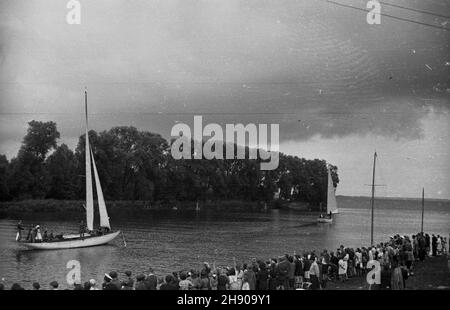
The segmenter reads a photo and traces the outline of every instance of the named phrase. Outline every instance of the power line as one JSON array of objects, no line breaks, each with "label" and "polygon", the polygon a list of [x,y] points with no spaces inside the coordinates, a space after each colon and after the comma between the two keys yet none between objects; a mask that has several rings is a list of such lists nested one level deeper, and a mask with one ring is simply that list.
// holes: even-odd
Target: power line
[{"label": "power line", "polygon": [[[380,13],[380,16],[383,16],[395,19],[402,21],[409,22],[425,26],[436,28],[442,30],[450,30],[450,28],[448,28],[431,24],[421,22],[409,19],[396,16],[388,14]],[[323,0],[328,3],[336,5],[343,7],[350,8],[356,10],[367,12],[371,12],[369,10],[344,4],[329,0]]]},{"label": "power line", "polygon": [[418,9],[406,7],[398,5],[380,1],[377,1],[382,5],[394,7],[406,10],[408,10],[420,13],[431,15],[438,17],[450,19],[450,16],[442,15],[436,13]]},{"label": "power line", "polygon": [[[128,112],[123,111],[119,112],[96,112],[90,113],[91,116],[99,115],[152,115],[158,116],[165,115],[180,116],[187,115],[185,116],[202,115],[228,115],[232,116],[239,115],[282,115],[299,116],[307,114],[300,111],[296,112],[292,111],[284,112],[244,112],[246,111],[238,112],[203,112],[199,111],[193,112],[147,112],[143,111],[139,112]],[[72,116],[75,114],[83,115],[83,113],[57,112],[0,112],[0,115],[8,116],[25,115],[65,115]],[[331,111],[320,113],[319,117],[336,116],[343,116],[347,117],[358,116],[369,116],[374,114],[374,112],[358,112],[336,111]],[[379,113],[388,114],[403,114],[405,111],[388,111],[384,112],[378,111]],[[426,110],[424,113],[428,113]]]}]

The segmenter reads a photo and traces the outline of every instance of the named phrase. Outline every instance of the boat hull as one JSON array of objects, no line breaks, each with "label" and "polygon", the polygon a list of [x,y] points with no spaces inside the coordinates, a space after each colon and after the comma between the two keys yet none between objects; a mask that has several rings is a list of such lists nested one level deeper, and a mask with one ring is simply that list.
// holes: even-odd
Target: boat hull
[{"label": "boat hull", "polygon": [[333,219],[327,218],[318,218],[317,221],[319,223],[332,223]]},{"label": "boat hull", "polygon": [[56,241],[52,242],[28,243],[20,243],[24,246],[30,249],[41,250],[47,250],[66,249],[88,247],[102,245],[107,243],[111,241],[117,237],[121,233],[118,231],[104,235],[92,237],[87,237],[81,241],[81,239]]}]

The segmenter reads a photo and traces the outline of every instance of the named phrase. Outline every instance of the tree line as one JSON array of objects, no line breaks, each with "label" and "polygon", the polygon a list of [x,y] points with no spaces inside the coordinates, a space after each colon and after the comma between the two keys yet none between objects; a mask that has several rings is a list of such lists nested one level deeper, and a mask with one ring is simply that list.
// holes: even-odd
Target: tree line
[{"label": "tree line", "polygon": [[[275,198],[288,201],[307,202],[314,206],[326,205],[327,189],[327,161],[316,159],[310,160],[280,153],[279,165],[278,169],[265,171],[259,169],[260,159],[226,159],[222,160],[192,159],[173,160],[170,151],[171,141],[166,141],[161,135],[145,131],[140,131],[133,127],[115,127],[98,133],[92,129],[88,134],[105,197],[108,200],[136,200],[153,202],[204,201],[236,200],[270,202]],[[8,161],[5,155],[0,155],[0,200],[49,199],[72,200],[85,199],[85,135],[81,135],[74,151],[65,144],[57,144],[60,135],[54,122],[32,121],[28,123],[29,127],[16,157]],[[334,185],[337,186],[339,180],[336,166],[331,166]]]}]

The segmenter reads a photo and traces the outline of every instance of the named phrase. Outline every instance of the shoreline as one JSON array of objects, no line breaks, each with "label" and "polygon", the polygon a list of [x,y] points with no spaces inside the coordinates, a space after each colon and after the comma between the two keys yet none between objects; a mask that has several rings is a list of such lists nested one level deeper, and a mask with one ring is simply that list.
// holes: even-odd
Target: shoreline
[{"label": "shoreline", "polygon": [[[0,218],[6,218],[20,216],[26,213],[31,214],[39,213],[50,214],[79,213],[84,211],[82,206],[86,201],[78,200],[65,200],[44,199],[40,200],[29,200],[0,202]],[[259,202],[232,200],[221,200],[219,201],[213,201],[199,202],[200,211],[208,210],[211,211],[222,211],[226,210],[232,212],[246,211],[249,212],[262,212],[277,209],[289,210],[290,209],[312,214],[319,214],[320,211],[311,209],[309,203],[295,202],[274,201],[265,203]],[[112,214],[120,214],[123,212],[130,213],[146,211],[196,211],[197,202],[158,202],[152,203],[145,201],[133,201],[121,200],[119,201],[105,201],[108,207],[108,211]],[[94,205],[98,202],[94,200]]]}]

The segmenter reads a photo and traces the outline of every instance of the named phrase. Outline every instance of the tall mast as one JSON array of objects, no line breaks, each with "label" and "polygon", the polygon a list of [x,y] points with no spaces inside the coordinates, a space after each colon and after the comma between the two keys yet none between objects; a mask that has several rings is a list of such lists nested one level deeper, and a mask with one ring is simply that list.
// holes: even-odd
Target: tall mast
[{"label": "tall mast", "polygon": [[85,110],[86,126],[86,130],[88,130],[88,115],[87,100],[87,90],[85,87]]},{"label": "tall mast", "polygon": [[424,189],[423,187],[422,194],[422,208],[421,223],[421,232],[423,232],[423,228],[424,214]]},{"label": "tall mast", "polygon": [[376,159],[377,155],[376,150],[374,154],[373,169],[372,190],[371,209],[371,245],[373,245],[373,241],[374,223],[374,205],[375,187],[375,173]]},{"label": "tall mast", "polygon": [[85,101],[86,123],[85,148],[85,154],[86,176],[86,225],[88,230],[91,231],[93,230],[94,211],[93,208],[93,192],[92,185],[91,162],[91,155],[89,139],[88,130],[88,121],[87,98],[87,89],[85,89]]}]

